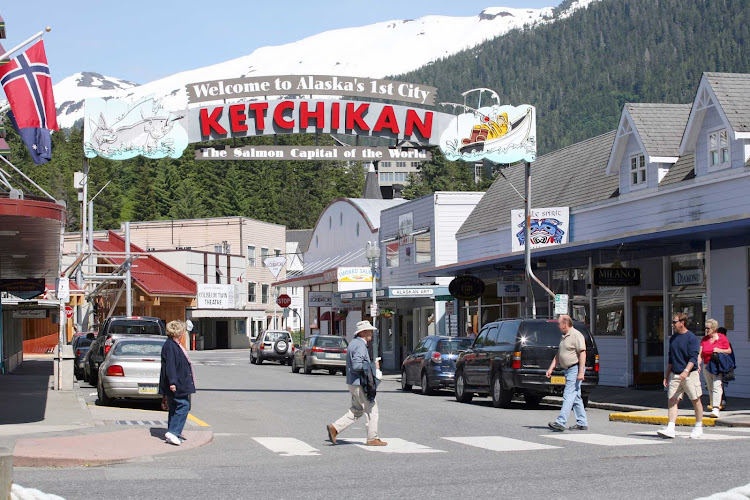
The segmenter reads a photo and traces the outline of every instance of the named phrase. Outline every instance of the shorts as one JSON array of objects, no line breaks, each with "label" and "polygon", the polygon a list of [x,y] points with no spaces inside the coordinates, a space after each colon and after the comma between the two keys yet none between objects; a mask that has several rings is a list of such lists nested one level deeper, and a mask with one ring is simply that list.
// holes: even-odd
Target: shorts
[{"label": "shorts", "polygon": [[693,370],[684,381],[680,381],[679,374],[670,374],[668,390],[668,398],[679,397],[684,393],[685,393],[690,400],[693,401],[697,399],[702,395],[702,391],[699,374],[697,370]]}]

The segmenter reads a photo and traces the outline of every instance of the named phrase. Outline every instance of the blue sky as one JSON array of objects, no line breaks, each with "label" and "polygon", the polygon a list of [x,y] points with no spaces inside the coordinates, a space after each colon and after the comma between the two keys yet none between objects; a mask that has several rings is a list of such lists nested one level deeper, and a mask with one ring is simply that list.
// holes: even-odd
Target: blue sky
[{"label": "blue sky", "polygon": [[213,64],[249,54],[259,47],[289,43],[327,30],[365,25],[395,19],[409,19],[428,15],[477,16],[483,8],[496,6],[538,8],[558,5],[561,0],[498,0],[480,4],[455,0],[400,0],[308,1],[292,0],[285,3],[253,0],[248,1],[144,0],[77,0],[66,2],[58,0],[26,1],[4,1],[0,13],[5,20],[7,39],[2,42],[7,50],[48,25],[53,30],[44,37],[54,84],[76,72],[91,71],[140,83],[144,83],[182,71]]}]

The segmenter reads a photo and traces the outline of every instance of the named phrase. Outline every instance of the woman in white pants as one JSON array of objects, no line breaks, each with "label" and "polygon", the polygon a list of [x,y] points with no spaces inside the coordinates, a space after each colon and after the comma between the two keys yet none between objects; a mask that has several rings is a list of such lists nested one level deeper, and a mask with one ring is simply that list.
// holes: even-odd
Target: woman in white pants
[{"label": "woman in white pants", "polygon": [[717,332],[718,326],[718,322],[713,319],[707,319],[705,325],[705,335],[701,341],[699,355],[699,363],[703,364],[702,372],[704,376],[709,396],[709,404],[712,408],[711,417],[718,418],[719,416],[723,390],[722,385],[722,374],[714,375],[707,368],[713,353],[720,353],[731,354],[732,351],[728,340],[726,336]]}]

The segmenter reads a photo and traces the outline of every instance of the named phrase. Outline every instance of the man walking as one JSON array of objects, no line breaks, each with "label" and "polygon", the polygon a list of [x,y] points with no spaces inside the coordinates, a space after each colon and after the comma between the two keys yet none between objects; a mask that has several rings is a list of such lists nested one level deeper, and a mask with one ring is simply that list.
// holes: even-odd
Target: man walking
[{"label": "man walking", "polygon": [[663,381],[663,385],[668,388],[668,423],[667,427],[658,431],[658,435],[665,438],[675,438],[675,424],[677,419],[679,400],[684,392],[693,404],[695,413],[695,426],[690,434],[690,438],[700,438],[703,434],[702,424],[703,414],[702,403],[700,399],[702,392],[697,364],[697,360],[700,348],[700,343],[696,336],[686,328],[687,316],[683,313],[676,313],[672,319],[672,327],[675,332],[670,339],[669,346],[668,366]]},{"label": "man walking", "polygon": [[553,371],[558,364],[563,369],[566,380],[561,411],[556,421],[547,424],[554,431],[560,432],[565,431],[565,427],[571,408],[574,412],[577,423],[568,429],[573,430],[579,430],[584,431],[588,430],[586,413],[581,395],[581,386],[585,376],[586,360],[586,343],[583,334],[573,327],[572,318],[568,315],[561,315],[558,320],[558,325],[563,335],[560,343],[558,352],[552,361],[546,373],[547,378],[551,377]]},{"label": "man walking", "polygon": [[355,338],[348,344],[346,369],[347,383],[351,397],[351,407],[347,413],[335,422],[326,426],[330,441],[335,445],[337,435],[351,425],[364,414],[366,419],[367,437],[366,446],[387,446],[386,442],[380,440],[378,436],[378,408],[375,399],[375,370],[372,365],[367,345],[372,340],[374,328],[369,321],[359,321],[356,327]]}]

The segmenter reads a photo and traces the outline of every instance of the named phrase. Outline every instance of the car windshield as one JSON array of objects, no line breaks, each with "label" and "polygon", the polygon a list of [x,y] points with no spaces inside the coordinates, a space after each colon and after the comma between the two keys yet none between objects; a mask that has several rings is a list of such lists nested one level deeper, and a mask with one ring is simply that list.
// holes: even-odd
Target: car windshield
[{"label": "car windshield", "polygon": [[[524,327],[524,331],[521,337],[521,341],[523,345],[536,345],[543,346],[558,347],[561,340],[562,334],[556,321],[546,321],[544,322],[527,322]],[[574,323],[574,327],[582,333],[588,344],[589,344],[590,333],[586,326],[581,323]]]},{"label": "car windshield", "polygon": [[128,341],[122,341],[115,344],[114,356],[160,356],[164,342],[156,341],[140,341],[136,342]]},{"label": "car windshield", "polygon": [[86,347],[90,346],[93,340],[85,337],[82,337],[78,339],[76,346],[78,348]]},{"label": "car windshield", "polygon": [[265,341],[270,342],[275,342],[279,340],[289,340],[290,338],[289,334],[286,332],[267,332],[266,334]]},{"label": "car windshield", "polygon": [[163,335],[160,323],[152,321],[142,321],[124,320],[122,321],[113,321],[108,329],[108,333],[121,334],[140,334]]},{"label": "car windshield", "polygon": [[439,340],[437,347],[437,351],[442,354],[447,354],[454,353],[459,351],[468,349],[472,344],[474,339],[466,338],[465,339],[445,340]]},{"label": "car windshield", "polygon": [[322,347],[339,348],[343,348],[347,347],[347,343],[343,338],[337,337],[330,337],[322,338],[324,337],[319,337],[316,342],[316,346]]}]

